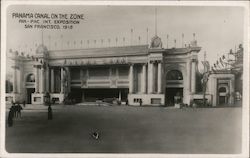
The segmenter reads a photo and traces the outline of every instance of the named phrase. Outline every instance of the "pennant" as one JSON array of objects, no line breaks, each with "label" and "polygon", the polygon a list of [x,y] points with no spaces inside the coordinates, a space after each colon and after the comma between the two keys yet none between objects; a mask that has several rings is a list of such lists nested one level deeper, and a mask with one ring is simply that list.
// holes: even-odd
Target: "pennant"
[{"label": "pennant", "polygon": [[220,62],[222,66],[223,68],[224,66],[221,56],[220,58]]},{"label": "pennant", "polygon": [[223,55],[222,57],[223,61],[225,59],[225,55]]}]

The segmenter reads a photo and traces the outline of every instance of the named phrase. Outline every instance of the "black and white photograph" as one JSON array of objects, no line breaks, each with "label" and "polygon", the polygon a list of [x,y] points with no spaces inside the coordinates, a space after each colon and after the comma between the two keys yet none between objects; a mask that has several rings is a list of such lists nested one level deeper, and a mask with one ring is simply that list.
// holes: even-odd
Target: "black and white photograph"
[{"label": "black and white photograph", "polygon": [[249,119],[249,31],[249,2],[224,2],[187,2],[175,1],[169,2],[147,1],[119,2],[109,1],[92,2],[76,1],[10,1],[4,0],[1,6],[1,128],[1,157],[63,157],[67,156],[90,157],[188,157],[237,157],[242,158],[249,157]]}]

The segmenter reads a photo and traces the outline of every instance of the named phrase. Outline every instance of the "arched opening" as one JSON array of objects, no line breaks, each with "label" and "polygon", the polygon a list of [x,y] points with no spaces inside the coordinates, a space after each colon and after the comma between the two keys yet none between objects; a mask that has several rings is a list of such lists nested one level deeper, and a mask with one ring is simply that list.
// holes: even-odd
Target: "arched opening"
[{"label": "arched opening", "polygon": [[173,80],[183,80],[183,76],[181,72],[182,71],[176,70],[171,70],[167,73],[166,78],[166,80],[170,81]]},{"label": "arched opening", "polygon": [[35,88],[31,87],[33,86],[35,81],[35,77],[34,74],[28,74],[26,78],[26,87],[27,85],[26,92],[27,94],[26,103],[30,104],[31,102],[31,101],[32,95],[31,97],[32,93],[36,92],[35,91]]},{"label": "arched opening", "polygon": [[29,74],[28,76],[27,74],[26,81],[27,82],[35,82],[35,78],[34,74]]},{"label": "arched opening", "polygon": [[165,102],[167,106],[175,106],[175,104],[179,104],[179,103],[183,102],[183,76],[181,71],[177,70],[171,70],[166,73],[166,87],[165,98]]}]

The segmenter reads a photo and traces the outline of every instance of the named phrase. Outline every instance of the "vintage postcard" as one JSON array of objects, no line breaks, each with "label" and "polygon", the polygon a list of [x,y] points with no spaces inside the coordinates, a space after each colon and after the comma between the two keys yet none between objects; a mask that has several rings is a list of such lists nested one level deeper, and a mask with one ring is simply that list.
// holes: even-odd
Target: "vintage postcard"
[{"label": "vintage postcard", "polygon": [[177,1],[167,2],[147,1],[119,2],[109,1],[92,2],[76,1],[3,1],[1,19],[1,106],[1,157],[166,157],[248,157],[249,83],[249,2],[183,2]]}]

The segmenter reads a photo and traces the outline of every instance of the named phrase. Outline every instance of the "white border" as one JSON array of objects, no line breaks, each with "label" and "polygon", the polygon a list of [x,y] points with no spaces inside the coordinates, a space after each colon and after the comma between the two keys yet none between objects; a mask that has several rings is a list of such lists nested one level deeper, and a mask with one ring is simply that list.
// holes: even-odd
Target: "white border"
[{"label": "white border", "polygon": [[[55,157],[53,158],[62,157],[68,158],[75,157],[91,157],[89,158],[98,157],[102,158],[105,157],[124,157],[128,158],[133,157],[139,157],[148,158],[155,157],[159,158],[166,157],[183,157],[187,158],[200,157],[207,157],[236,158],[249,157],[249,63],[249,22],[249,1],[243,1],[239,2],[235,1],[195,1],[182,1],[184,2],[176,1],[41,1],[10,1],[4,0],[1,4],[1,69],[1,105],[2,105],[0,110],[1,114],[0,134],[0,157],[42,157],[40,158],[49,157]],[[242,154],[10,154],[5,151],[5,116],[5,94],[6,60],[6,37],[6,15],[7,7],[14,4],[33,5],[108,5],[143,6],[159,5],[168,6],[239,6],[245,8],[244,27],[244,42],[243,46],[244,50],[243,87],[242,124]]]}]

